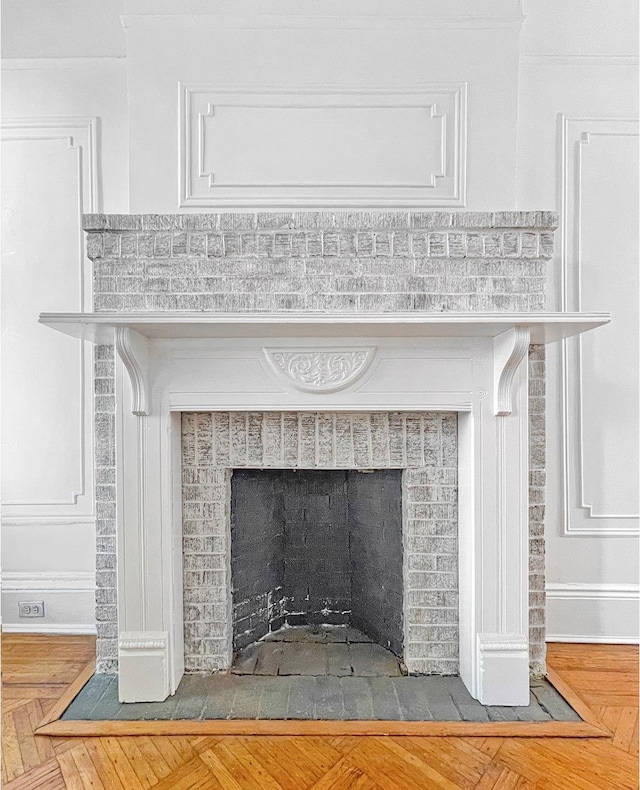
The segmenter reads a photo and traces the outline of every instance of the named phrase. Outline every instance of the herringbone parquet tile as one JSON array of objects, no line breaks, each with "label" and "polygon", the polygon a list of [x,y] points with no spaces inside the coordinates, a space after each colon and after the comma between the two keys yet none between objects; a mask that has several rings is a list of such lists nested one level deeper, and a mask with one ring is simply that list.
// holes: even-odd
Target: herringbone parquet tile
[{"label": "herringbone parquet tile", "polygon": [[2,775],[4,790],[324,790],[571,790],[635,790],[638,786],[638,676],[637,647],[591,645],[550,645],[549,663],[585,701],[612,735],[609,739],[550,738],[408,737],[363,736],[353,737],[241,736],[51,738],[33,735],[35,727],[93,655],[94,646],[92,638],[3,636],[3,752]]}]

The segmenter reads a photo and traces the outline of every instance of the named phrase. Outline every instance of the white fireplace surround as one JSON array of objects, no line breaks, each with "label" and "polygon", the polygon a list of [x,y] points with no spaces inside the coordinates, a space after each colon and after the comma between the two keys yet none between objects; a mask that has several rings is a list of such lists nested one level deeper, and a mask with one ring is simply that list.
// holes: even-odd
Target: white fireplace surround
[{"label": "white fireplace surround", "polygon": [[70,335],[101,343],[116,343],[117,461],[117,530],[119,685],[121,701],[159,701],[174,693],[184,672],[180,413],[184,411],[325,411],[330,412],[439,411],[458,412],[459,558],[459,673],[472,696],[487,705],[527,705],[529,698],[528,622],[528,408],[526,355],[530,343],[551,343],[609,322],[608,314],[535,313],[345,314],[111,314],[42,314],[40,321]]}]

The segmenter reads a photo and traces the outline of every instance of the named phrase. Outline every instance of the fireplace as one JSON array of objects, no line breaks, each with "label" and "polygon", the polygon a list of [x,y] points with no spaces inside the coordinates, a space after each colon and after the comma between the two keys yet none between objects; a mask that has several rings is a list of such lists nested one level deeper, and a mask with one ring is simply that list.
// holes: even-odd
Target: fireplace
[{"label": "fireplace", "polygon": [[352,625],[402,658],[410,673],[456,674],[458,670],[457,489],[457,421],[455,413],[403,412],[211,412],[182,414],[183,581],[185,613],[185,667],[188,672],[228,669],[232,653],[282,626],[322,623]]},{"label": "fireplace", "polygon": [[[221,671],[231,666],[233,643],[231,484],[233,470],[402,470],[402,501],[404,658],[410,672],[458,672],[472,695],[485,704],[525,705],[529,697],[529,673],[544,670],[544,345],[608,322],[604,314],[544,313],[545,262],[553,254],[554,215],[542,212],[462,213],[335,213],[138,216],[87,216],[88,253],[94,264],[94,314],[42,314],[41,322],[96,343],[97,606],[99,671],[118,671],[121,701],[159,701],[174,692],[185,670]],[[194,518],[186,489],[190,463],[183,464],[182,424],[202,420],[202,452],[215,455],[206,467],[213,499],[198,501],[200,518]],[[441,468],[443,453],[455,452],[457,466]],[[188,534],[195,520],[212,533]]]}]

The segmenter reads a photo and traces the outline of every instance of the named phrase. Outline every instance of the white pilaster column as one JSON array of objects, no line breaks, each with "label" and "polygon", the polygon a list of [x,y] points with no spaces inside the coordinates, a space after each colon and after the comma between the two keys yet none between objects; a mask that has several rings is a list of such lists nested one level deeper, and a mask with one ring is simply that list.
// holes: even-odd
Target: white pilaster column
[{"label": "white pilaster column", "polygon": [[[119,696],[120,702],[161,701],[174,692],[182,674],[183,651],[181,635],[176,646],[174,609],[175,605],[174,565],[182,555],[171,543],[173,515],[171,511],[172,465],[168,411],[163,420],[160,398],[150,392],[148,342],[132,330],[128,329],[116,333],[116,393],[117,403],[116,428],[118,481],[117,526]],[[177,667],[175,657],[178,650],[180,657]],[[170,490],[162,497],[163,487]],[[182,616],[180,611],[179,624],[181,629]]]},{"label": "white pilaster column", "polygon": [[460,608],[460,674],[471,694],[485,705],[527,705],[529,700],[528,635],[528,440],[527,351],[529,339],[527,330],[513,329],[493,340],[476,340],[472,412],[459,415],[459,436],[460,514],[459,518]]}]

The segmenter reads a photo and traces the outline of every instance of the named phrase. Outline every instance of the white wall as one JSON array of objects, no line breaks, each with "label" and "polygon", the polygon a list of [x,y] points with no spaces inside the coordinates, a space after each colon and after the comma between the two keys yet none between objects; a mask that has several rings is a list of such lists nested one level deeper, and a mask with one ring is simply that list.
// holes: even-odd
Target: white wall
[{"label": "white wall", "polygon": [[[275,0],[155,0],[5,0],[3,7],[3,107],[9,140],[4,142],[3,233],[4,433],[3,620],[15,625],[16,602],[27,592],[48,599],[48,624],[90,625],[93,535],[91,498],[72,492],[91,489],[90,433],[77,417],[82,403],[89,415],[91,394],[77,344],[37,327],[34,318],[40,310],[76,309],[88,296],[77,234],[78,195],[105,212],[176,212],[264,206],[465,206],[471,210],[558,209],[567,243],[550,268],[549,309],[612,309],[615,323],[584,343],[581,365],[583,403],[579,403],[577,348],[549,351],[548,540],[549,624],[552,637],[625,640],[637,634],[637,521],[620,517],[638,512],[634,467],[638,409],[622,407],[637,400],[637,355],[619,336],[637,317],[634,213],[637,100],[636,4],[631,0],[524,0],[457,0],[446,4],[432,0]],[[68,133],[83,150],[80,170],[77,150],[54,136]],[[563,366],[569,381],[563,413]]]},{"label": "white wall", "polygon": [[552,639],[580,641],[625,641],[638,638],[638,163],[637,3],[621,0],[617,2],[530,0],[523,11],[529,16],[523,30],[520,64],[517,200],[520,208],[555,206],[561,214],[560,248],[553,263],[549,309],[611,310],[613,325],[565,348],[548,348],[547,531],[548,636]]},{"label": "white wall", "polygon": [[[50,39],[48,47],[32,47],[49,20],[54,30],[56,21],[42,3],[18,4],[3,4],[3,54],[17,57],[3,60],[2,181],[2,618],[6,630],[94,631],[95,516],[93,502],[92,393],[92,347],[55,334],[36,324],[39,311],[91,309],[91,275],[78,220],[82,211],[126,211],[128,207],[126,75],[122,58],[74,58],[87,52],[78,48],[80,38],[87,44],[78,16],[66,31],[68,40]],[[45,600],[45,619],[18,619],[18,601]],[[56,55],[34,60],[31,55]]]},{"label": "white wall", "polygon": [[[415,0],[355,0],[347,5],[339,0],[264,3],[260,0],[190,2],[194,16],[176,14],[177,3],[149,4],[133,0],[125,3],[129,87],[131,211],[175,212],[179,168],[194,174],[196,201],[180,200],[184,207],[237,208],[262,202],[282,206],[356,205],[360,206],[459,205],[477,210],[512,207],[515,199],[515,152],[518,33],[521,21],[516,0],[498,0],[470,4],[462,0],[445,4]],[[178,84],[201,89],[191,108],[179,104]],[[196,128],[178,159],[179,137],[187,116]],[[456,116],[451,94],[456,92],[467,121]],[[451,178],[456,167],[462,172],[458,189]],[[198,122],[204,151],[199,163]]]}]

